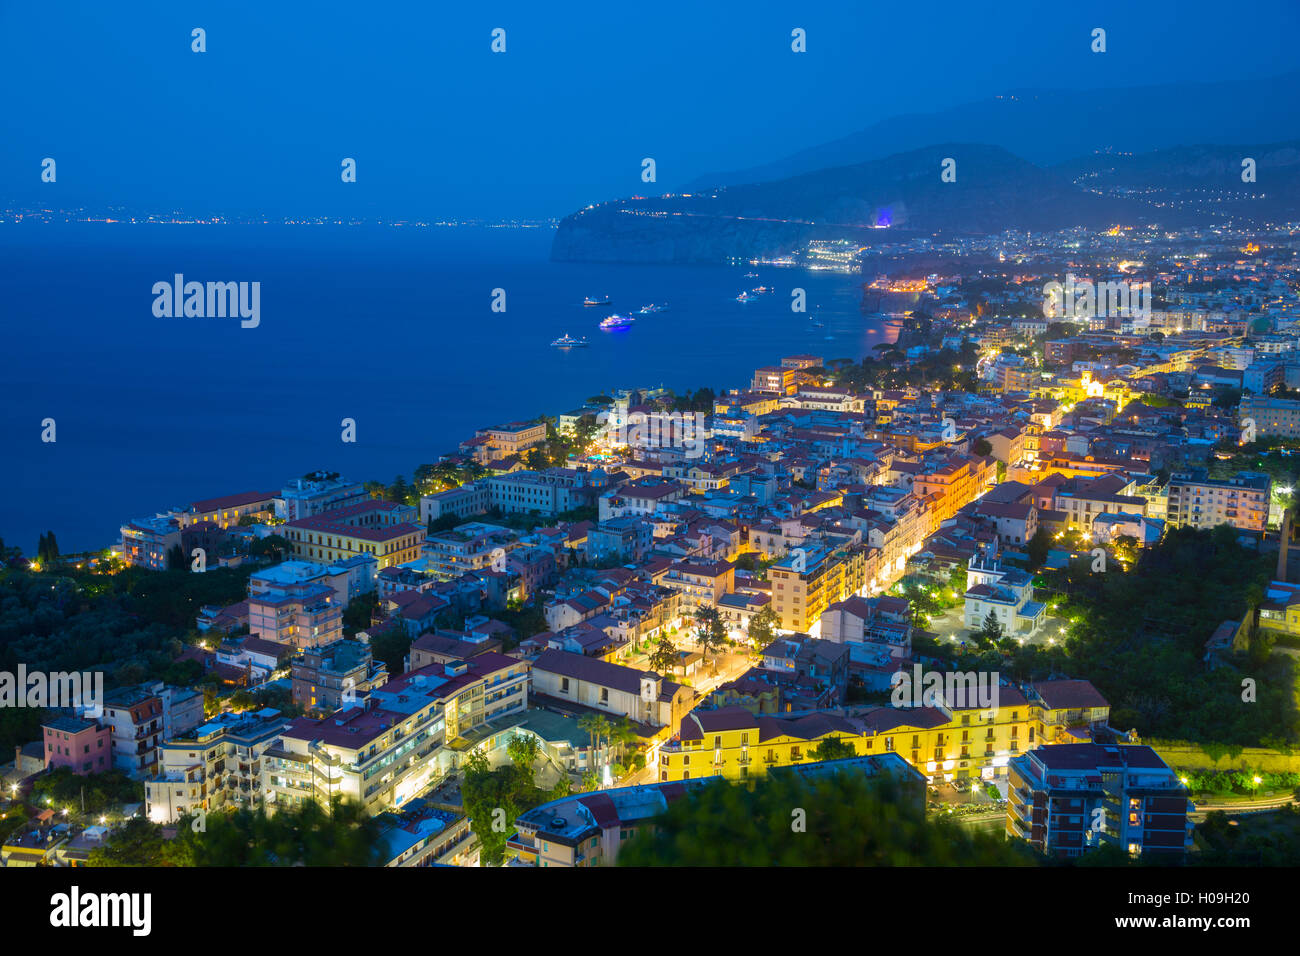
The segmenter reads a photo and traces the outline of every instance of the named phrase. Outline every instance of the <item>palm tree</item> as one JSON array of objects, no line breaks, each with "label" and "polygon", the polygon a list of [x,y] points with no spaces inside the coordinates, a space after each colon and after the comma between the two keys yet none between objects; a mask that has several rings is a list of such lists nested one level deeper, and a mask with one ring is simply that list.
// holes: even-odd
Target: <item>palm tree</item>
[{"label": "palm tree", "polygon": [[598,755],[602,740],[612,731],[612,726],[609,721],[604,715],[594,713],[583,715],[578,722],[580,729],[587,731],[592,741],[593,769],[598,760]]},{"label": "palm tree", "polygon": [[639,739],[635,727],[626,716],[619,719],[612,727],[610,734],[611,745],[615,748],[616,762],[621,764],[626,753],[626,748],[635,743]]}]

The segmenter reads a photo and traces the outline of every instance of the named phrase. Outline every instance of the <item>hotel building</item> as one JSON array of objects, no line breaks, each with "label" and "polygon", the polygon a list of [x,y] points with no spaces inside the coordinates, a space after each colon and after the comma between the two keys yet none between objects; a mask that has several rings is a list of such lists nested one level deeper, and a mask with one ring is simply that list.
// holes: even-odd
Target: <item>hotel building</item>
[{"label": "hotel building", "polygon": [[458,766],[457,738],[500,716],[526,710],[530,663],[489,652],[469,660],[430,666],[410,672],[370,692],[363,700],[323,719],[299,718],[293,722],[267,754],[264,773],[272,803],[282,806],[313,799],[327,806],[334,796],[359,804],[368,815],[401,806]]}]

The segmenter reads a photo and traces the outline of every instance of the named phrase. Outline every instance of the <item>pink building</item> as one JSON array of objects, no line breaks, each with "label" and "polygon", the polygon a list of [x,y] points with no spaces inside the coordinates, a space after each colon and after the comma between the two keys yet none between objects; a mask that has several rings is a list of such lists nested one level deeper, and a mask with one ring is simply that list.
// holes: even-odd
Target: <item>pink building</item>
[{"label": "pink building", "polygon": [[66,766],[79,775],[103,773],[112,768],[111,728],[100,727],[95,720],[80,717],[60,716],[42,724],[44,739],[46,770]]}]

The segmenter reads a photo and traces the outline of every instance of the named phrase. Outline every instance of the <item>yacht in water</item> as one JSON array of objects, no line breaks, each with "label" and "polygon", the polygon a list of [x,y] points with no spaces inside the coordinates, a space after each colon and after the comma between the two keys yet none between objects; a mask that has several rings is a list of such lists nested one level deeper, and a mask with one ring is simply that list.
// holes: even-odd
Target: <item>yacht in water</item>
[{"label": "yacht in water", "polygon": [[589,307],[609,305],[612,299],[607,295],[596,297],[589,296],[584,299],[583,304],[585,307]]},{"label": "yacht in water", "polygon": [[588,343],[585,337],[573,337],[567,333],[551,342],[551,346],[557,348],[566,349],[580,347],[586,347]]},{"label": "yacht in water", "polygon": [[653,303],[642,307],[639,311],[639,313],[644,315],[662,312],[666,310],[668,306]]},{"label": "yacht in water", "polygon": [[626,315],[614,314],[607,317],[600,322],[600,328],[604,330],[623,328],[631,325],[635,320],[632,316]]},{"label": "yacht in water", "polygon": [[746,303],[753,300],[756,296],[747,291],[743,291],[735,297],[735,300],[742,303]]}]

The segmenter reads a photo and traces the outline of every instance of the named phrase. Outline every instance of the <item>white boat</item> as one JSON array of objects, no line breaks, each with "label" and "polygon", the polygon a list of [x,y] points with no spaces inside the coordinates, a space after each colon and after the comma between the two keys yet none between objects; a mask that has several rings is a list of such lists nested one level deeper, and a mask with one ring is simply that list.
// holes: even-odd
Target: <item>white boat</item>
[{"label": "white boat", "polygon": [[628,315],[613,314],[601,321],[600,328],[606,330],[622,328],[632,325],[635,320],[632,316]]},{"label": "white boat", "polygon": [[659,305],[653,303],[642,307],[639,311],[640,314],[652,314],[662,312],[667,309],[667,305]]},{"label": "white boat", "polygon": [[551,342],[552,347],[565,349],[569,348],[586,347],[588,343],[585,337],[573,337],[567,333],[561,337]]},{"label": "white boat", "polygon": [[586,307],[609,305],[611,301],[609,296],[607,295],[601,297],[585,297],[583,304]]},{"label": "white boat", "polygon": [[747,291],[743,291],[735,297],[735,300],[739,302],[746,303],[757,297]]}]

